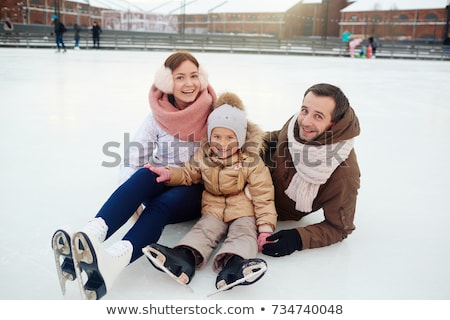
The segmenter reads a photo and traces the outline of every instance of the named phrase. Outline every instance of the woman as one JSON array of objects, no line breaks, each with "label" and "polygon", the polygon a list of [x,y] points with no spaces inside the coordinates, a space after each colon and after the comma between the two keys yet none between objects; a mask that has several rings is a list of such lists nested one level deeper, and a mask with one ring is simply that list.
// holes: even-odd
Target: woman
[{"label": "woman", "polygon": [[[58,274],[63,294],[65,293],[65,281],[78,279],[83,299],[101,299],[111,287],[114,281],[123,269],[142,255],[142,248],[157,241],[166,225],[190,220],[200,216],[202,185],[170,187],[157,183],[155,174],[142,167],[147,163],[158,165],[178,165],[189,160],[200,145],[200,140],[207,134],[207,119],[216,98],[215,91],[208,83],[207,75],[194,56],[187,52],[176,52],[168,57],[162,67],[155,73],[155,80],[150,90],[149,101],[152,113],[147,117],[136,135],[130,154],[130,158],[125,160],[122,175],[123,184],[108,199],[94,218],[84,227],[77,232],[66,229],[57,229],[52,238],[52,247],[55,253]],[[144,208],[131,228],[121,240],[105,248],[102,243],[125,224],[137,209],[141,208],[142,203]],[[86,272],[87,281],[82,280],[81,272]]]}]

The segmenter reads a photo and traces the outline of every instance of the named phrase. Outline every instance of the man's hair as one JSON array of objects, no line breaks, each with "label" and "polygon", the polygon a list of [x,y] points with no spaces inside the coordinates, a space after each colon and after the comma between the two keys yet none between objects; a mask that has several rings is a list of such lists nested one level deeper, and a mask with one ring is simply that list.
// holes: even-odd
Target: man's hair
[{"label": "man's hair", "polygon": [[333,85],[325,83],[320,83],[314,85],[307,89],[304,95],[305,97],[310,91],[317,96],[327,97],[331,97],[335,102],[335,107],[332,114],[332,121],[336,122],[343,118],[346,112],[350,107],[349,101],[341,89]]}]

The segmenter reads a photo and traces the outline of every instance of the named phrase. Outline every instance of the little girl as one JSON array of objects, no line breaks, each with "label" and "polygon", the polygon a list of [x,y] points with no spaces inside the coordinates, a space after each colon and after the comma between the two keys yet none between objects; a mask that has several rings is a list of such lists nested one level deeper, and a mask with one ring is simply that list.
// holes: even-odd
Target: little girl
[{"label": "little girl", "polygon": [[182,167],[161,167],[147,166],[150,170],[158,175],[157,182],[165,182],[168,186],[197,184],[203,182],[205,189],[202,196],[202,217],[173,249],[159,244],[151,244],[142,250],[156,268],[165,272],[182,284],[188,284],[192,279],[196,268],[204,267],[221,240],[225,237],[223,244],[214,257],[213,268],[218,274],[215,287],[221,291],[229,289],[236,285],[247,285],[255,282],[263,276],[267,268],[266,262],[256,257],[259,247],[266,243],[266,238],[274,231],[277,218],[274,202],[274,189],[270,173],[259,155],[263,133],[258,126],[247,121],[241,100],[233,93],[225,93],[218,98],[215,109],[208,118],[208,139],[190,161]]}]

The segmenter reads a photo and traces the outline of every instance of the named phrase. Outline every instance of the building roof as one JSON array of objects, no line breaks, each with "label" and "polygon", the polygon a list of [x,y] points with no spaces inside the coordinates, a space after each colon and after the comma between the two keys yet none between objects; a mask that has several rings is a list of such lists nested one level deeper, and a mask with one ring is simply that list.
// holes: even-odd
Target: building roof
[{"label": "building roof", "polygon": [[186,13],[191,14],[204,14],[209,12],[224,13],[239,13],[262,12],[285,12],[298,3],[300,0],[281,0],[277,1],[271,0],[244,0],[246,1],[238,0],[196,0],[192,1],[189,1],[189,5],[186,6]]},{"label": "building roof", "polygon": [[[181,0],[91,0],[74,0],[72,1],[83,3],[102,8],[124,11],[142,11],[160,14],[178,14],[182,13],[189,14],[205,14],[209,12],[230,13],[268,12],[285,12],[302,0]],[[321,3],[322,0],[303,0],[304,3]]]},{"label": "building roof", "polygon": [[112,10],[125,11],[131,10],[132,11],[142,11],[142,8],[141,8],[132,1],[122,0],[71,0],[69,1],[73,2],[89,5],[100,8]]},{"label": "building roof", "polygon": [[[286,12],[295,5],[300,2],[307,4],[321,4],[323,0],[71,0],[71,1],[90,5],[101,8],[122,11],[142,11],[160,14],[204,14],[209,12],[222,13],[280,12]],[[382,11],[395,9],[400,10],[432,9],[443,8],[450,4],[450,0],[356,0],[345,8],[340,12],[355,12],[381,10]],[[183,3],[185,5],[183,11]]]},{"label": "building roof", "polygon": [[440,9],[444,8],[449,4],[450,0],[358,0],[341,10],[341,12],[350,12],[373,11],[377,11],[400,10],[433,9]]}]

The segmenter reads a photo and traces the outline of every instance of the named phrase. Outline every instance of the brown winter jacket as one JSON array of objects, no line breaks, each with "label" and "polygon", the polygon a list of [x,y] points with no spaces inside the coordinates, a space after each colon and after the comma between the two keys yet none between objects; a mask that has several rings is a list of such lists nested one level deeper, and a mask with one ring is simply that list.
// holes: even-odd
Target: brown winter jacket
[{"label": "brown winter jacket", "polygon": [[[264,132],[255,124],[248,122],[246,138],[246,142],[240,150],[231,157],[223,160],[219,159],[211,152],[209,145],[206,140],[190,161],[186,163],[181,167],[168,167],[171,171],[171,180],[165,184],[170,186],[181,185],[189,185],[203,182],[205,189],[202,196],[202,214],[212,215],[225,222],[229,222],[240,217],[255,216],[259,232],[271,232],[276,228],[277,216],[274,201],[274,189],[270,172],[260,156]],[[216,107],[225,103],[244,109],[241,102],[234,94],[227,93],[220,96],[216,103]]]},{"label": "brown winter jacket", "polygon": [[[355,229],[354,220],[358,190],[360,186],[360,173],[354,148],[346,160],[337,167],[325,184],[321,185],[312,206],[312,212],[323,209],[324,221],[304,227],[298,227],[304,249],[327,246],[345,239]],[[266,147],[263,155],[266,165],[270,168],[275,189],[275,202],[279,220],[299,220],[311,212],[300,212],[295,209],[295,202],[288,197],[285,193],[296,171],[289,152],[287,132],[290,118],[281,130],[267,133],[264,139]],[[313,143],[322,145],[334,143],[356,137],[360,134],[359,120],[351,107],[342,119],[337,122],[331,129],[333,139],[330,139],[329,132],[320,136]],[[297,141],[304,143],[299,137],[299,128],[297,123],[294,129],[294,135]]]}]

